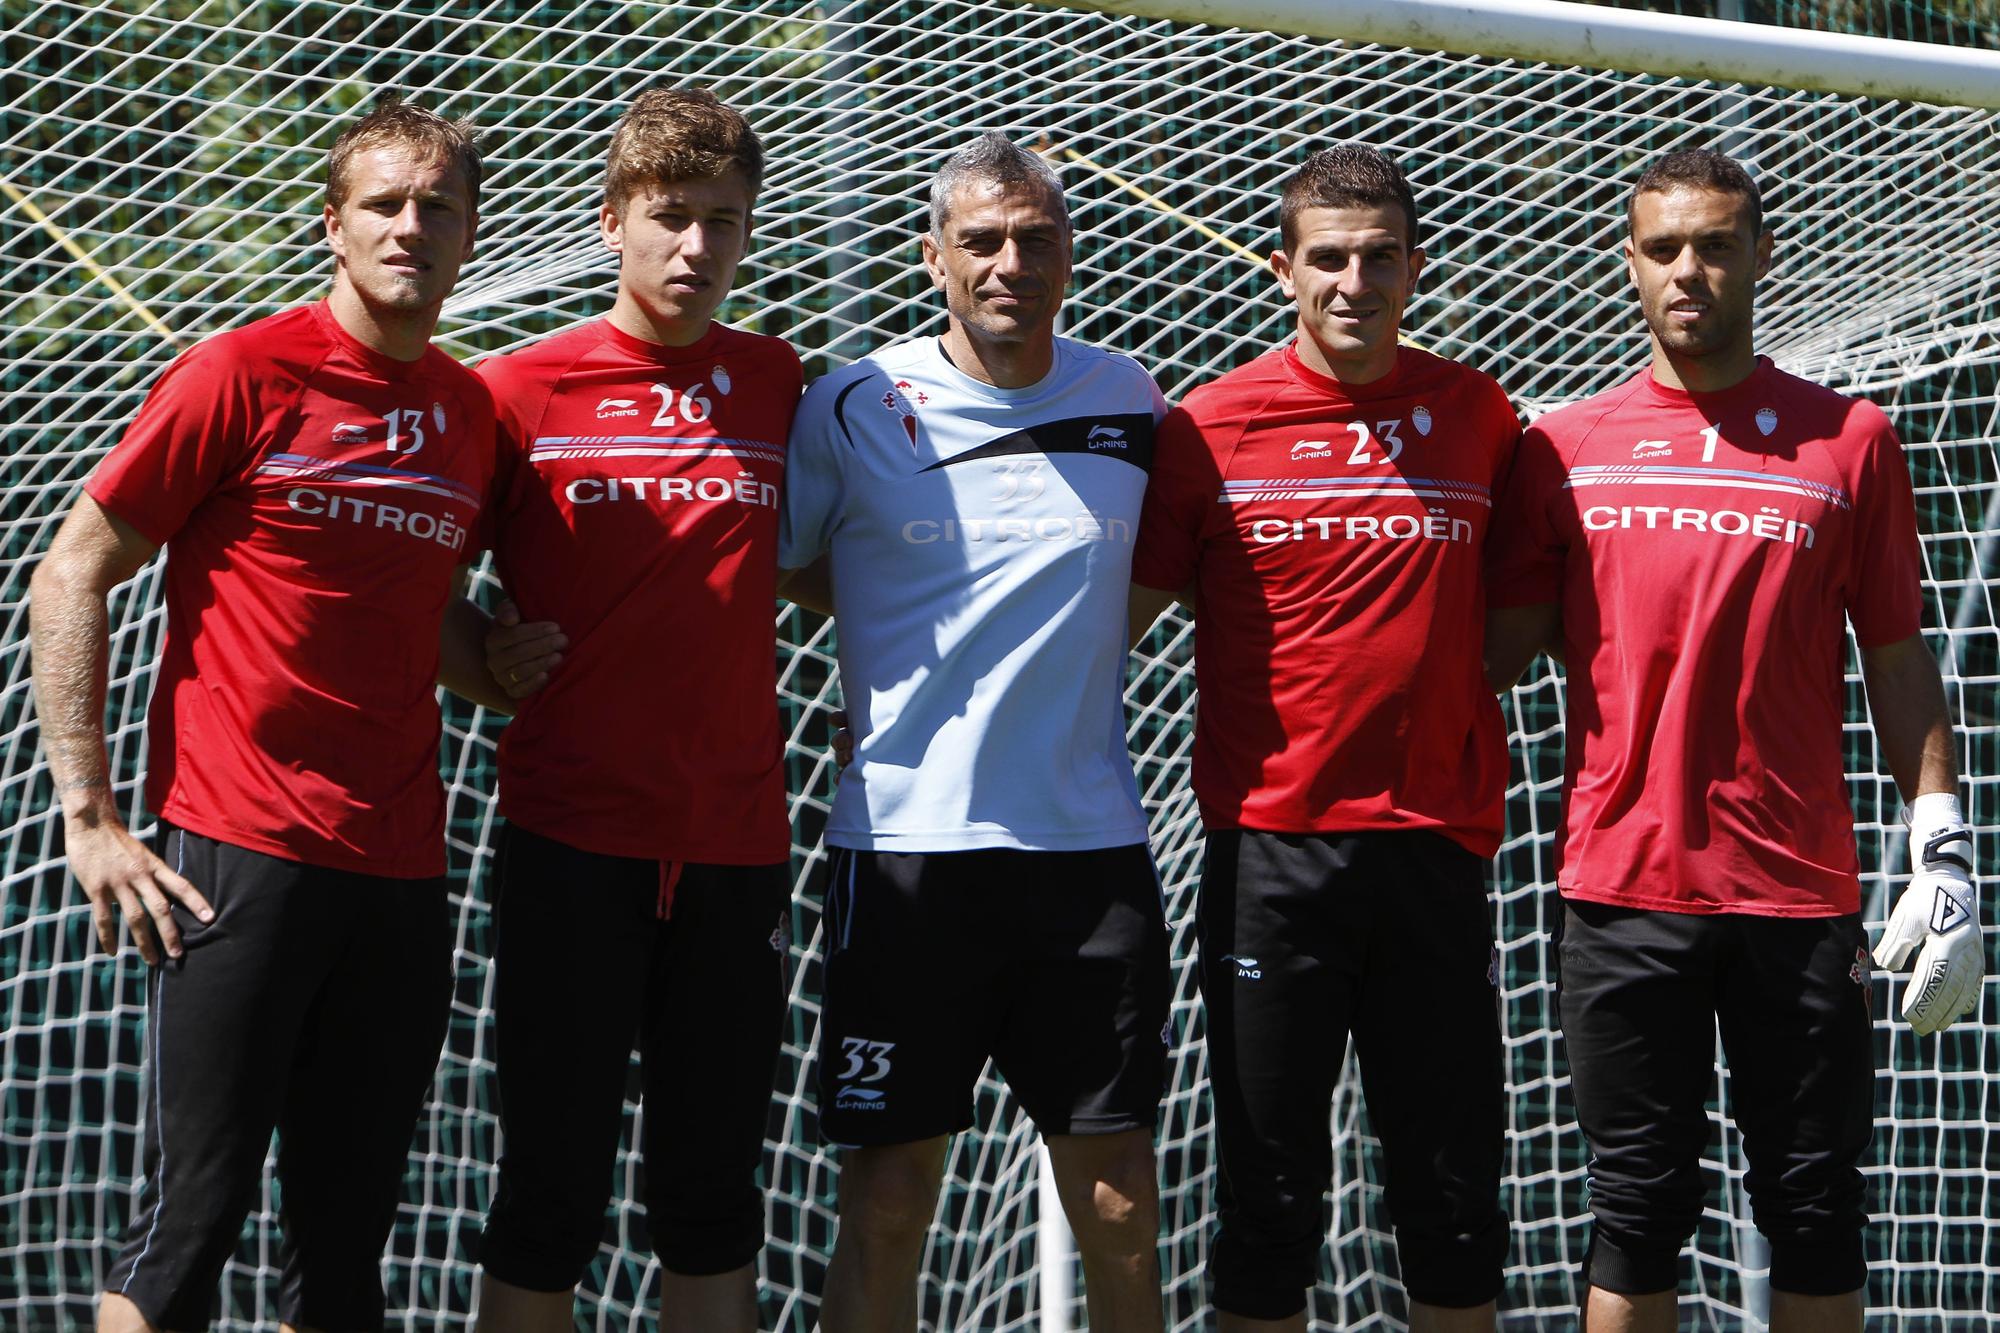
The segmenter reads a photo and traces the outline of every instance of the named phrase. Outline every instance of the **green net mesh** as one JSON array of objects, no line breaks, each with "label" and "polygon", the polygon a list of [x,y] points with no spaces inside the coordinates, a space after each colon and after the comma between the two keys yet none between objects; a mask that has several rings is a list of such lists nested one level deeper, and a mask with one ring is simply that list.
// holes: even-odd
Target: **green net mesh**
[{"label": "green net mesh", "polygon": [[[400,91],[485,124],[490,168],[480,249],[447,309],[440,341],[465,358],[514,346],[607,308],[614,272],[591,224],[606,135],[621,107],[647,83],[703,82],[750,111],[773,160],[731,320],[796,342],[813,374],[941,321],[915,263],[923,184],[945,153],[978,129],[999,128],[1040,145],[1064,169],[1080,234],[1065,332],[1139,356],[1172,397],[1285,338],[1289,316],[1258,257],[1273,245],[1275,182],[1313,146],[1355,137],[1396,153],[1417,181],[1432,258],[1409,328],[1421,343],[1495,374],[1532,411],[1605,388],[1645,354],[1616,251],[1624,192],[1642,162],[1671,147],[1715,143],[1756,167],[1779,229],[1779,265],[1763,296],[1761,347],[1788,369],[1876,399],[1906,439],[1923,524],[1928,632],[1947,673],[1982,864],[1999,865],[2000,638],[1991,588],[2000,550],[2000,124],[1987,112],[1452,56],[986,2],[529,4],[1,0],[5,96],[0,112],[0,373],[8,407],[0,500],[0,745],[0,1306],[20,1328],[83,1325],[137,1193],[144,966],[93,956],[89,913],[65,878],[29,697],[25,578],[77,488],[179,345],[322,293],[328,276],[318,237],[321,158],[339,123],[381,92]],[[1990,1011],[1934,1041],[1878,1024],[1880,1125],[1871,1157],[1870,1308],[1882,1328],[1986,1328],[2000,1308],[2000,1200],[1992,1189],[2000,1034]],[[1503,1310],[1521,1326],[1568,1326],[1584,1239],[1584,1165],[1550,1010],[1551,857],[1561,773],[1562,682],[1545,664],[1507,702],[1516,742],[1508,837],[1495,877],[1512,1100],[1507,1204],[1518,1223]],[[432,1099],[420,1119],[386,1274],[395,1327],[464,1327],[496,1149],[488,952],[493,720],[452,704],[444,743],[459,942],[454,1020]],[[809,1329],[831,1240],[838,1159],[817,1145],[808,1079],[816,1016],[819,834],[831,788],[823,712],[839,700],[828,624],[778,609],[795,834],[795,1000],[769,1126],[765,1323]],[[1212,1181],[1201,1015],[1189,964],[1199,831],[1185,779],[1193,701],[1187,624],[1169,616],[1132,663],[1131,734],[1176,934],[1175,1081],[1160,1123],[1170,1326],[1200,1328]],[[1035,1137],[997,1080],[980,1084],[978,1130],[959,1137],[925,1269],[922,1316],[934,1328],[1030,1328],[1042,1320]],[[1350,1062],[1330,1115],[1339,1148],[1317,1317],[1326,1328],[1401,1328],[1407,1312],[1381,1201],[1380,1162]],[[1768,1260],[1749,1222],[1723,1076],[1709,1158],[1710,1205],[1687,1257],[1686,1316],[1702,1327],[1739,1328],[1760,1316]],[[109,738],[122,794],[136,803],[144,712],[161,625],[156,568],[115,592]],[[580,1310],[590,1328],[648,1328],[656,1278],[636,1207],[638,1161],[625,1155]],[[1854,678],[1846,745],[1871,924],[1906,861],[1895,801]],[[268,1177],[224,1283],[224,1328],[274,1324],[275,1189]],[[1899,0],[1908,35],[1989,42],[1992,14]],[[1841,27],[1833,5],[1781,0],[1777,20]]]}]

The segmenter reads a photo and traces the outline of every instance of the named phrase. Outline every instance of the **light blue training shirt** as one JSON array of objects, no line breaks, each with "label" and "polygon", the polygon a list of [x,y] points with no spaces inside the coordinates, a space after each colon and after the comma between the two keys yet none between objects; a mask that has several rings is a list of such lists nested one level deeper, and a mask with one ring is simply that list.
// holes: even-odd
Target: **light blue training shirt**
[{"label": "light blue training shirt", "polygon": [[1034,386],[1001,390],[954,368],[934,336],[891,346],[814,382],[799,406],[789,444],[779,558],[785,568],[801,568],[830,553],[841,676],[856,755],[840,781],[825,839],[834,846],[892,851],[992,849],[1077,850],[1143,843],[1148,833],[1126,744],[1122,699],[1130,569],[1157,422],[1167,407],[1151,376],[1132,358],[1058,338],[1051,372]]}]

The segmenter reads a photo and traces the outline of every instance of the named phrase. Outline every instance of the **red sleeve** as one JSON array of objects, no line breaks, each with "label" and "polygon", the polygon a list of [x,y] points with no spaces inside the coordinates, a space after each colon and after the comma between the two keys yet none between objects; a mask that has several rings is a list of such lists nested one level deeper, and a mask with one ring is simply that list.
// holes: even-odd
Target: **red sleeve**
[{"label": "red sleeve", "polygon": [[534,479],[527,460],[532,431],[553,390],[553,382],[539,382],[509,356],[485,358],[474,369],[491,394],[494,413],[494,473],[488,501],[480,513],[481,542],[487,549],[497,551],[507,518],[517,510]]},{"label": "red sleeve", "polygon": [[1562,590],[1566,545],[1549,518],[1550,507],[1560,489],[1563,467],[1556,445],[1540,427],[1531,425],[1521,436],[1510,465],[1501,476],[1485,553],[1489,607],[1525,606],[1559,601]]},{"label": "red sleeve", "polygon": [[1903,640],[1921,631],[1922,561],[1912,484],[1899,439],[1885,417],[1871,404],[1859,403],[1848,428],[1866,433],[1855,492],[1856,533],[1845,605],[1859,646],[1874,647]]},{"label": "red sleeve", "polygon": [[246,460],[255,443],[260,425],[252,376],[228,339],[199,344],[172,364],[150,391],[121,440],[87,480],[84,490],[104,508],[129,524],[155,545],[165,545],[183,526],[194,509]]},{"label": "red sleeve", "polygon": [[1202,431],[1185,407],[1176,407],[1163,418],[1157,431],[1152,470],[1146,489],[1132,572],[1133,582],[1149,588],[1178,592],[1193,580],[1204,523],[1222,488],[1218,465]]},{"label": "red sleeve", "polygon": [[1496,506],[1502,494],[1503,485],[1511,471],[1519,447],[1522,431],[1520,417],[1506,392],[1497,382],[1489,378],[1485,381],[1490,387],[1490,408],[1494,418],[1492,427],[1496,444],[1493,475]]}]

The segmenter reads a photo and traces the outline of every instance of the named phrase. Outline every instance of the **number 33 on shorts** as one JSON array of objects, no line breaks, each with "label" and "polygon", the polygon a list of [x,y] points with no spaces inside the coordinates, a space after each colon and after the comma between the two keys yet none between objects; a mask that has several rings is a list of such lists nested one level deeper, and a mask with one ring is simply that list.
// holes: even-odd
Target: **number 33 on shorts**
[{"label": "number 33 on shorts", "polygon": [[835,1077],[842,1082],[857,1081],[865,1083],[879,1082],[889,1074],[892,1065],[888,1057],[896,1043],[875,1041],[857,1037],[843,1039],[841,1050],[847,1061]]},{"label": "number 33 on shorts", "polygon": [[842,1040],[841,1051],[846,1060],[833,1079],[838,1086],[834,1106],[843,1111],[878,1111],[886,1108],[887,1095],[883,1089],[866,1085],[880,1083],[891,1071],[890,1054],[896,1043],[870,1040],[862,1037],[849,1037]]}]

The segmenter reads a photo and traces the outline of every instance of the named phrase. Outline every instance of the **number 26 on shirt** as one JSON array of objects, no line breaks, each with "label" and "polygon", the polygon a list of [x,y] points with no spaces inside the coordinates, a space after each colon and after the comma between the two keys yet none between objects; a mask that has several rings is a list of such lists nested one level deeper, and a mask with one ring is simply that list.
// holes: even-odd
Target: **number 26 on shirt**
[{"label": "number 26 on shirt", "polygon": [[651,424],[657,427],[671,427],[682,423],[699,424],[707,421],[711,413],[711,401],[703,391],[706,382],[698,382],[683,392],[661,382],[649,385],[649,390],[660,399],[660,407]]}]

